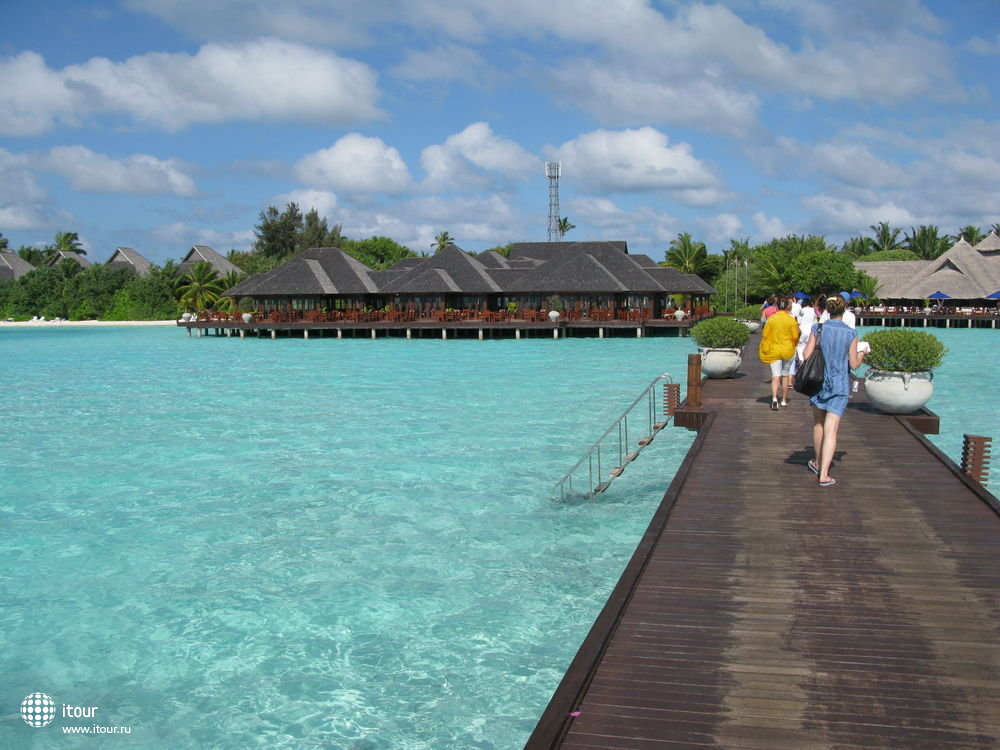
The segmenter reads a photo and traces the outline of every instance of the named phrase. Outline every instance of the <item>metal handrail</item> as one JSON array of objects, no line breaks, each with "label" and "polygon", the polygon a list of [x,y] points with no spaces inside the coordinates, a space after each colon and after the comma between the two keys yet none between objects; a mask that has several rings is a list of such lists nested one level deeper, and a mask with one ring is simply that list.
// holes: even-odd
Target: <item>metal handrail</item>
[{"label": "metal handrail", "polygon": [[[669,421],[672,416],[666,411],[666,398],[660,400],[655,397],[655,388],[662,383],[666,386],[673,383],[672,377],[666,372],[654,378],[650,383],[570,470],[556,483],[552,493],[553,500],[564,501],[568,496],[590,498],[604,491],[616,477],[621,475],[627,465],[637,458],[641,451]],[[629,415],[644,399],[646,400],[646,431],[633,450],[629,450]],[[617,431],[617,444],[610,456],[617,456],[617,462],[605,480],[604,473],[605,457],[602,453],[602,444]],[[574,489],[573,476],[587,463],[587,492],[579,493]],[[595,468],[598,481],[595,485]]]}]

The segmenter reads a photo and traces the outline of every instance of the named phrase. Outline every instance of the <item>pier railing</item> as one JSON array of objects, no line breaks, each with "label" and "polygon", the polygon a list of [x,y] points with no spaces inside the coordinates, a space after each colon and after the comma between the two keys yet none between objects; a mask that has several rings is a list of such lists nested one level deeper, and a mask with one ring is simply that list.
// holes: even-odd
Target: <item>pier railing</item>
[{"label": "pier railing", "polygon": [[572,498],[589,498],[606,490],[613,480],[622,474],[625,469],[670,421],[679,404],[679,387],[668,373],[656,377],[568,472],[556,484],[552,493],[553,500],[562,501]]}]

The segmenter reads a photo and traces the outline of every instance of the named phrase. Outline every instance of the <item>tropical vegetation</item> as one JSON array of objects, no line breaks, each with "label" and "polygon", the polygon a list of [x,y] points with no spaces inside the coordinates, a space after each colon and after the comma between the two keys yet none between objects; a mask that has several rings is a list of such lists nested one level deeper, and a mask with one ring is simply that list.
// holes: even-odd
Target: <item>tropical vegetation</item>
[{"label": "tropical vegetation", "polygon": [[737,349],[743,347],[749,339],[750,333],[746,325],[738,320],[728,317],[712,317],[696,323],[690,330],[690,335],[693,341],[701,348],[730,348]]},{"label": "tropical vegetation", "polygon": [[941,365],[944,356],[947,350],[942,342],[931,333],[903,328],[891,328],[870,332],[861,339],[871,344],[871,351],[865,356],[865,364],[874,370],[911,373],[930,371]]}]

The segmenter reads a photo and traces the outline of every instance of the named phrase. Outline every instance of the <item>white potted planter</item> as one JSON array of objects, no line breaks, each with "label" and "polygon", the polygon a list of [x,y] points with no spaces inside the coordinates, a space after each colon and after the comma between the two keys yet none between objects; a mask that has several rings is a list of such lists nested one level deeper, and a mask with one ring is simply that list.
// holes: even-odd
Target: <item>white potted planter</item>
[{"label": "white potted planter", "polygon": [[932,372],[910,372],[869,370],[865,380],[865,389],[870,403],[880,411],[889,414],[910,414],[918,411],[926,405],[933,394]]},{"label": "white potted planter", "polygon": [[181,317],[181,320],[185,322],[190,322],[192,319],[192,314],[189,312],[184,312]]},{"label": "white potted planter", "polygon": [[549,318],[552,323],[556,323],[560,317],[560,312],[555,310],[551,310],[547,313]]},{"label": "white potted planter", "polygon": [[911,414],[923,408],[933,395],[933,369],[941,364],[946,350],[941,341],[933,334],[902,328],[893,328],[870,332],[864,336],[864,341],[870,344],[871,349],[864,359],[869,369],[866,376],[865,389],[870,403],[880,411],[890,414]]},{"label": "white potted planter", "polygon": [[709,378],[728,378],[733,377],[740,367],[742,362],[742,349],[731,348],[699,348],[702,358],[702,375]]},{"label": "white potted planter", "polygon": [[747,327],[750,333],[755,333],[760,329],[761,325],[759,320],[741,320],[740,322],[744,323]]},{"label": "white potted planter", "polygon": [[682,310],[679,309],[675,311],[674,316],[677,321],[683,321],[687,314]]},{"label": "white potted planter", "polygon": [[249,324],[253,321],[253,314],[248,312],[243,312],[242,317],[244,323]]}]

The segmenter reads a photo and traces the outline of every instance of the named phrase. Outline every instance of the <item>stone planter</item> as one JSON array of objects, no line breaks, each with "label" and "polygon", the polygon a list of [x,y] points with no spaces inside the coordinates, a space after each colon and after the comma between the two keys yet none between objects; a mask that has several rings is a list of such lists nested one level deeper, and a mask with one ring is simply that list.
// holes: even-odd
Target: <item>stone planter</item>
[{"label": "stone planter", "polygon": [[742,359],[742,350],[737,348],[730,348],[706,349],[698,349],[702,357],[702,373],[705,377],[719,379],[733,377],[741,365]]},{"label": "stone planter", "polygon": [[678,310],[674,312],[674,316],[677,321],[683,321],[687,314],[682,310]]},{"label": "stone planter", "polygon": [[744,323],[747,327],[750,333],[755,333],[760,329],[761,325],[759,320],[741,320],[740,322]]},{"label": "stone planter", "polygon": [[893,414],[909,414],[918,411],[929,401],[933,394],[932,372],[907,373],[903,372],[870,370],[865,378],[865,389],[869,400],[873,406],[884,413]]},{"label": "stone planter", "polygon": [[242,314],[243,323],[250,324],[253,320],[253,313],[246,312]]},{"label": "stone planter", "polygon": [[555,323],[559,320],[560,316],[560,312],[555,310],[548,311],[548,316],[551,322]]},{"label": "stone planter", "polygon": [[186,322],[190,322],[191,321],[193,316],[190,312],[184,312],[181,317],[182,321]]}]

